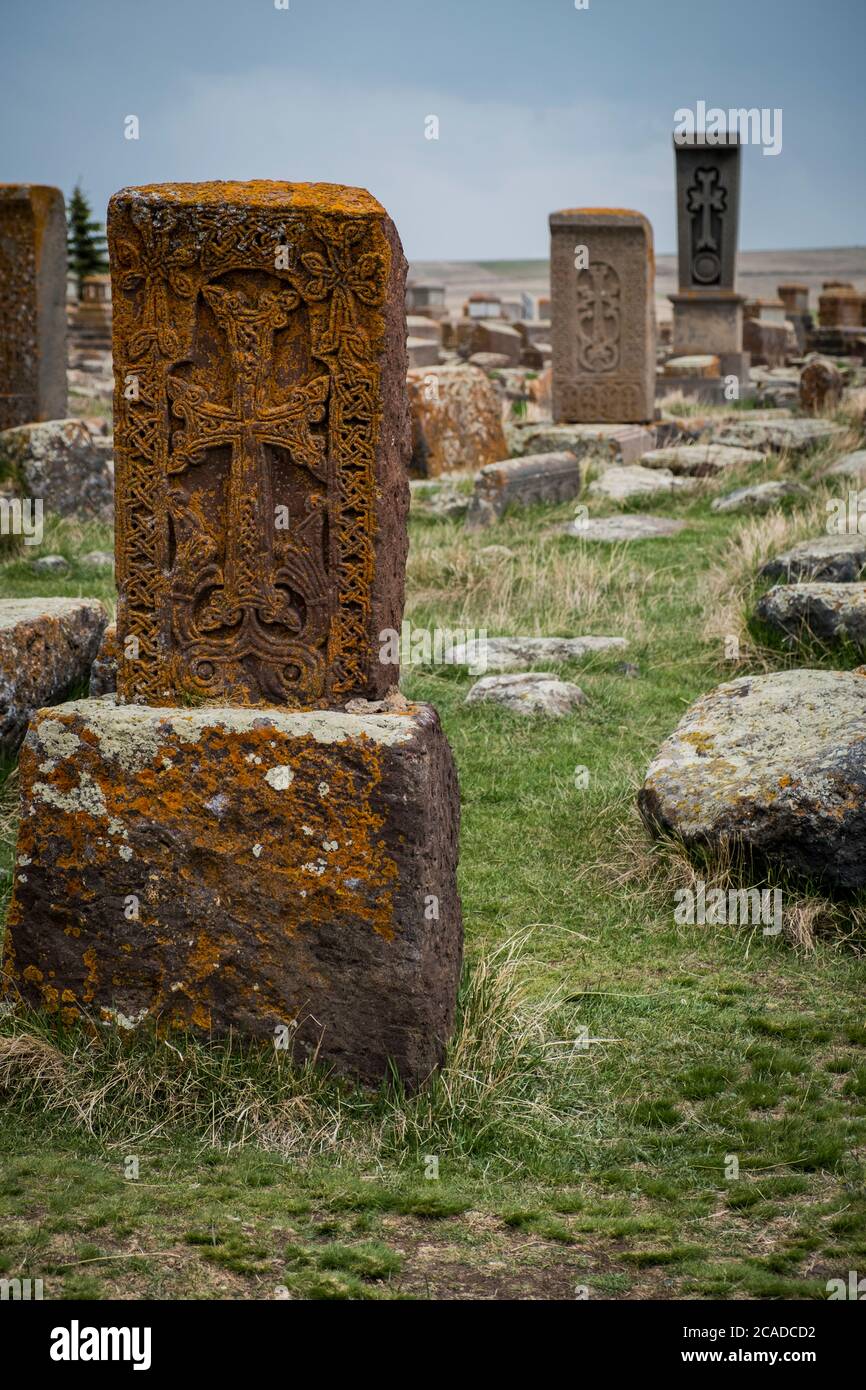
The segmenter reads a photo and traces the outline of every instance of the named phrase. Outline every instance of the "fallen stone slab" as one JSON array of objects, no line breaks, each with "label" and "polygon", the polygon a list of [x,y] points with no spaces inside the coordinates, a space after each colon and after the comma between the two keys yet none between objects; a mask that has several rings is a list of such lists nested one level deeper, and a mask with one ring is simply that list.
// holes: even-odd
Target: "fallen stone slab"
[{"label": "fallen stone slab", "polygon": [[78,516],[109,521],[113,519],[114,491],[114,472],[111,440],[92,433],[82,419],[71,418],[23,425],[0,433],[0,460],[5,462],[7,470],[20,480],[20,486],[27,496],[42,500],[45,511],[63,516]]},{"label": "fallen stone slab", "polygon": [[466,703],[497,703],[520,715],[542,715],[559,718],[586,703],[586,697],[580,688],[572,683],[559,680],[547,673],[525,672],[519,674],[484,676],[473,685],[466,696]]},{"label": "fallen stone slab", "polygon": [[439,362],[439,347],[438,343],[427,338],[420,338],[409,336],[406,343],[408,364],[410,369],[416,369],[428,366],[437,366]]},{"label": "fallen stone slab", "polygon": [[631,513],[600,518],[579,519],[565,525],[561,531],[572,538],[590,542],[627,542],[651,539],[670,538],[685,528],[685,521],[639,513]]},{"label": "fallen stone slab", "polygon": [[773,480],[737,489],[714,500],[711,505],[711,512],[743,512],[755,514],[767,513],[787,498],[796,498],[807,499],[810,495],[809,489],[803,485],[792,480]]},{"label": "fallen stone slab", "polygon": [[567,450],[502,460],[486,465],[476,475],[474,492],[467,515],[467,527],[477,528],[498,520],[510,504],[525,507],[539,503],[554,505],[573,499],[581,490],[581,466],[576,456]]},{"label": "fallen stone slab", "polygon": [[787,451],[793,455],[798,455],[832,441],[845,433],[844,427],[831,422],[812,419],[791,418],[787,420],[760,420],[750,419],[735,423],[726,423],[712,432],[715,442],[760,450]]},{"label": "fallen stone slab", "polygon": [[453,1018],[463,950],[456,875],[459,800],[453,760],[433,707],[413,704],[400,714],[234,707],[166,708],[116,704],[111,696],[39,711],[21,753],[23,811],[4,961],[5,990],[68,1020],[80,1014],[128,1028],[152,1024],[162,1033],[178,1026],[218,1035],[231,1029],[273,1046],[281,1034],[289,1051],[378,1085],[393,1067],[410,1087],[422,1083],[441,1060]]},{"label": "fallen stone slab", "polygon": [[829,887],[858,888],[866,885],[866,677],[847,672],[806,669],[743,677],[722,685],[694,703],[650,765],[637,800],[641,814],[652,833],[674,835],[690,849],[744,850]]},{"label": "fallen stone slab", "polygon": [[656,444],[655,428],[637,425],[520,423],[511,426],[509,436],[512,454],[516,456],[568,450],[581,459],[591,456],[616,464],[633,463]]},{"label": "fallen stone slab", "polygon": [[692,354],[669,358],[664,365],[663,373],[664,377],[673,377],[718,378],[720,374],[720,364],[718,356],[710,354]]},{"label": "fallen stone slab", "polygon": [[443,663],[470,667],[474,671],[504,672],[518,671],[529,663],[540,660],[555,663],[576,662],[596,653],[627,648],[628,640],[618,637],[586,636],[573,638],[555,637],[498,637],[472,640],[449,647],[443,654]]},{"label": "fallen stone slab", "polygon": [[847,582],[804,582],[775,586],[762,596],[756,605],[755,616],[792,642],[807,642],[811,639],[831,645],[848,644],[858,647],[866,647],[866,584]]},{"label": "fallen stone slab", "polygon": [[696,485],[694,478],[678,477],[666,468],[646,468],[639,464],[621,467],[615,466],[606,469],[600,478],[591,483],[588,490],[590,494],[603,496],[616,501],[624,501],[639,496],[678,491],[688,491]]},{"label": "fallen stone slab", "polygon": [[734,466],[760,463],[765,456],[757,451],[728,445],[714,444],[693,444],[666,447],[650,451],[641,457],[640,466],[647,468],[664,469],[676,475],[703,476],[714,475]]},{"label": "fallen stone slab", "polygon": [[59,703],[73,690],[87,680],[108,616],[103,604],[96,599],[62,598],[3,599],[0,603],[0,754],[6,757],[14,755],[24,737],[28,723],[38,708]]},{"label": "fallen stone slab", "polygon": [[801,579],[832,582],[849,582],[857,580],[866,566],[866,536],[834,533],[820,536],[802,541],[767,561],[760,570],[761,576],[772,579],[796,580]]},{"label": "fallen stone slab", "polygon": [[853,478],[860,481],[866,480],[866,449],[860,449],[845,454],[837,460],[824,472],[823,477],[829,477],[839,475]]}]

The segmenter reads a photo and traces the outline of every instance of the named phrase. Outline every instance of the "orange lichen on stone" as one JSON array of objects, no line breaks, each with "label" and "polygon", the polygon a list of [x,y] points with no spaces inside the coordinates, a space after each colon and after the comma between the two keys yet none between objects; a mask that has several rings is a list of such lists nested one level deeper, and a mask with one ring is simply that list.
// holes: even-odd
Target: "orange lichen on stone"
[{"label": "orange lichen on stone", "polygon": [[[415,1020],[407,1036],[420,1055],[438,1056],[459,962],[459,918],[453,874],[456,851],[456,790],[449,752],[430,708],[416,705],[391,713],[292,712],[116,706],[110,697],[43,711],[33,727],[20,767],[24,802],[18,853],[31,861],[16,879],[9,917],[5,986],[55,1010],[61,995],[44,973],[56,967],[65,1006],[131,1027],[146,1019],[163,1028],[226,1029],[268,1036],[277,1024],[292,1025],[313,1047],[326,1027],[335,1057],[366,1030],[379,1059],[407,1044],[391,1024],[407,1010]],[[424,905],[431,893],[438,911],[427,920]]]}]

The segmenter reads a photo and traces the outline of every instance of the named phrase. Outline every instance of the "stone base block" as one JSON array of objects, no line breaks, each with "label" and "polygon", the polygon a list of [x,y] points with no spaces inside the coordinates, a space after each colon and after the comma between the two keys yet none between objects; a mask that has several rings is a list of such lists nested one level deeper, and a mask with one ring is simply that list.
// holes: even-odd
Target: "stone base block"
[{"label": "stone base block", "polygon": [[743,297],[734,292],[720,292],[711,294],[694,292],[669,295],[673,308],[673,352],[676,357],[697,354],[720,354],[740,352],[743,347]]},{"label": "stone base block", "polygon": [[420,1085],[440,1061],[452,1026],[462,954],[461,912],[456,883],[459,798],[452,756],[433,707],[417,704],[397,713],[368,702],[364,713],[202,707],[185,709],[119,705],[108,696],[40,711],[32,723],[21,757],[22,815],[3,970],[4,992],[71,1018],[81,1012],[106,1023],[237,1032],[286,1045],[298,1056],[316,1055],[339,1070],[376,1085],[392,1065],[408,1085]]}]

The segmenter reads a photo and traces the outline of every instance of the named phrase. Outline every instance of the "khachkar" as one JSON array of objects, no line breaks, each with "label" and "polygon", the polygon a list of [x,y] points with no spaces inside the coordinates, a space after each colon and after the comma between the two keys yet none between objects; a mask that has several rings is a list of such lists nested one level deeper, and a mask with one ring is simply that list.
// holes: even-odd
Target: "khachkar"
[{"label": "khachkar", "polygon": [[408,426],[404,313],[405,261],[396,231],[379,203],[362,190],[323,185],[213,183],[126,189],[110,201],[109,234],[114,299],[119,694],[44,710],[32,726],[20,761],[24,806],[5,965],[6,987],[65,1016],[84,1012],[108,1022],[239,1031],[268,1038],[376,1083],[392,1064],[408,1083],[419,1084],[440,1060],[453,1020],[463,943],[455,870],[459,803],[453,760],[434,710],[391,693],[398,674],[380,634],[401,629],[406,546]]},{"label": "khachkar", "polygon": [[708,354],[719,356],[722,375],[734,374],[744,382],[748,375],[749,357],[743,354],[743,297],[735,291],[735,280],[739,214],[740,146],[736,134],[723,134],[712,139],[699,134],[683,139],[675,136],[678,238],[679,293],[669,296],[673,307],[673,356]]},{"label": "khachkar", "polygon": [[606,209],[571,209],[550,214],[551,256],[553,413],[555,422],[643,422],[653,419],[655,374],[654,275],[652,229],[647,219],[635,211]]},{"label": "khachkar", "polygon": [[38,421],[65,418],[67,410],[66,355],[66,225],[63,195],[59,189],[40,185],[0,184],[0,430]]}]

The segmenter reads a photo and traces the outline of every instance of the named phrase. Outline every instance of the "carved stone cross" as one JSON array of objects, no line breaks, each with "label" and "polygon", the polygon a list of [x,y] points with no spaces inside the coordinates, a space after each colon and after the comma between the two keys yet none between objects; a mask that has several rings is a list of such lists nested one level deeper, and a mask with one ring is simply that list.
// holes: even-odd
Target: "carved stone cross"
[{"label": "carved stone cross", "polygon": [[701,218],[700,233],[695,251],[707,250],[718,251],[717,241],[712,232],[712,212],[723,212],[726,207],[726,191],[719,186],[719,171],[713,168],[700,168],[695,171],[695,183],[687,191],[688,209],[691,214],[699,213]]}]

